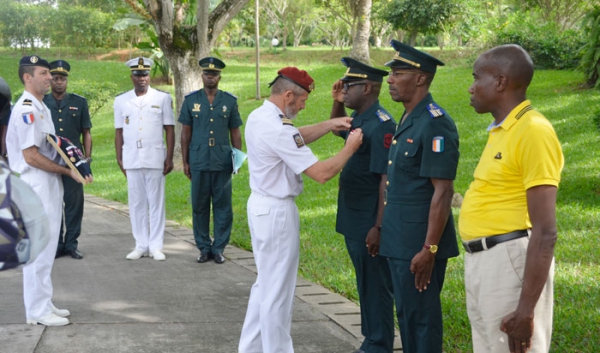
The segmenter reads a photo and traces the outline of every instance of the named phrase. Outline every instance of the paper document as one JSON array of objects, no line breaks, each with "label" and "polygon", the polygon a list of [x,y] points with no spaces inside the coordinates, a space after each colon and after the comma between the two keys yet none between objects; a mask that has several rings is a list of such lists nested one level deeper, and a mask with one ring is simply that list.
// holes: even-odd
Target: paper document
[{"label": "paper document", "polygon": [[233,174],[237,174],[243,163],[247,158],[247,154],[240,150],[236,148],[232,147],[232,156]]}]

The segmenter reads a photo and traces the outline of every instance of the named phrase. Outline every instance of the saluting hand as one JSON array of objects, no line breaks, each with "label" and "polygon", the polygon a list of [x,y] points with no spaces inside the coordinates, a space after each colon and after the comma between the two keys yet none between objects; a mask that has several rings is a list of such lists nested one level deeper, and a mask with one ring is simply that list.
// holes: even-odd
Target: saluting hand
[{"label": "saluting hand", "polygon": [[343,88],[343,81],[339,80],[333,84],[332,91],[332,98],[336,101],[340,103],[344,103],[344,99],[343,98],[344,96],[342,92]]}]

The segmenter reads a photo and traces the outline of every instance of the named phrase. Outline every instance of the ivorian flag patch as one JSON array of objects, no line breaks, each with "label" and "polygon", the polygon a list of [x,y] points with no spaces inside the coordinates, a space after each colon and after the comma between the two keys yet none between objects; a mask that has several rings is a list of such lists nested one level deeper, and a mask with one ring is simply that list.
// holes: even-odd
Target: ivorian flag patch
[{"label": "ivorian flag patch", "polygon": [[432,150],[433,152],[440,153],[444,151],[444,137],[442,136],[434,136],[432,142]]}]

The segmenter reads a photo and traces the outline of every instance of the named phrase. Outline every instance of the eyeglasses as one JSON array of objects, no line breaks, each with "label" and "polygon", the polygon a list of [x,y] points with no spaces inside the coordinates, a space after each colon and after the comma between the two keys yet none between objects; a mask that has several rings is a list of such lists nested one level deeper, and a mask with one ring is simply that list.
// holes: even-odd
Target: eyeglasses
[{"label": "eyeglasses", "polygon": [[354,82],[352,83],[343,83],[343,90],[349,90],[350,87],[360,85],[365,85],[368,83],[364,82]]},{"label": "eyeglasses", "polygon": [[420,73],[416,71],[406,70],[392,70],[391,72],[391,76],[398,76],[402,74],[418,74]]}]

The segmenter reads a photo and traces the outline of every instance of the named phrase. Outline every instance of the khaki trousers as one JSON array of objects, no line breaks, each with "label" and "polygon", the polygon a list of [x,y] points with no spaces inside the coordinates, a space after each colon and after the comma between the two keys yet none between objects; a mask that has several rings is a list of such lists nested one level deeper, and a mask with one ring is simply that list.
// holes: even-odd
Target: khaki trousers
[{"label": "khaki trousers", "polygon": [[[507,335],[499,329],[503,318],[517,308],[522,286],[529,237],[524,237],[506,242],[497,245],[491,249],[465,255],[465,280],[467,307],[468,314],[472,329],[473,349],[474,353],[509,353]],[[554,260],[550,269],[545,287],[537,303],[534,314],[534,331],[531,348],[527,353],[547,353],[550,348],[552,329]]]}]

